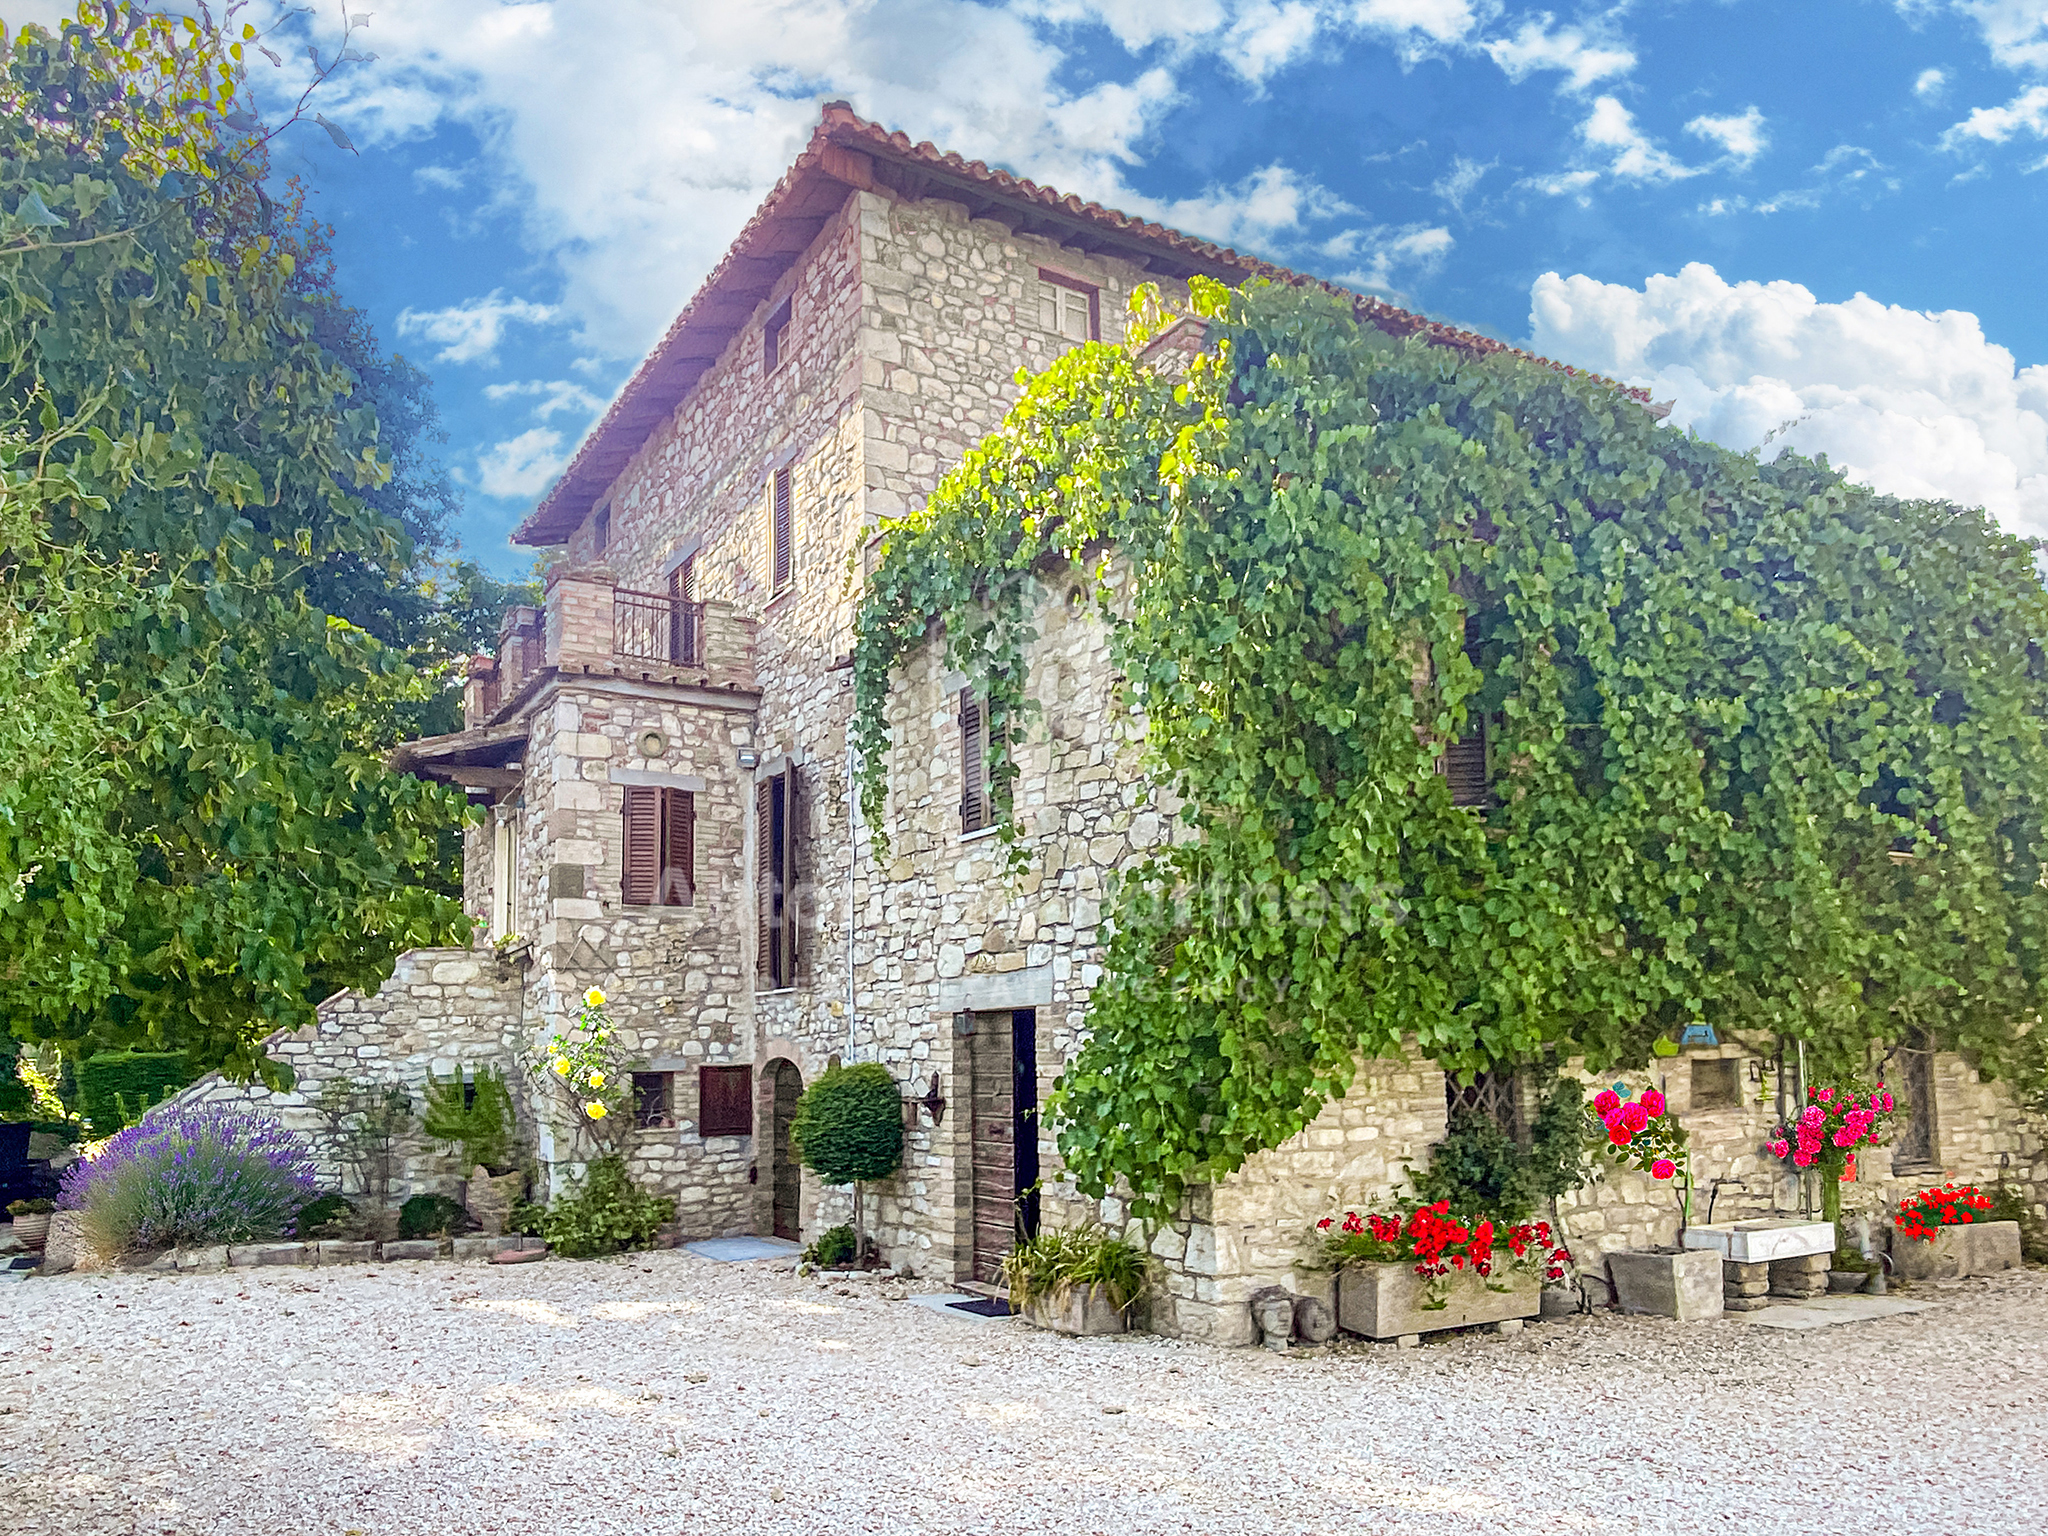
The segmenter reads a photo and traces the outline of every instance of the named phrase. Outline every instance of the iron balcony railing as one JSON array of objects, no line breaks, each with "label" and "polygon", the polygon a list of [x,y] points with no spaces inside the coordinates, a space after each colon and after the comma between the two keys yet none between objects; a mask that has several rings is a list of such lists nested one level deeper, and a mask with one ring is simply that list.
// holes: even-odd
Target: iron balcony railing
[{"label": "iron balcony railing", "polygon": [[614,589],[614,652],[617,656],[681,666],[694,666],[702,663],[703,604],[654,593]]}]

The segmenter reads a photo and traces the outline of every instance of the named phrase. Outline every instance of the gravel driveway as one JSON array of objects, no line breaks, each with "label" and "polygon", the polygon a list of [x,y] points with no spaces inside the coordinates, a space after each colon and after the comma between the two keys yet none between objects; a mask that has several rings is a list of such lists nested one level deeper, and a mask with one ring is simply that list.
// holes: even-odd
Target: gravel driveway
[{"label": "gravel driveway", "polygon": [[2048,1501],[2048,1271],[1916,1288],[1938,1311],[1803,1333],[1601,1317],[1534,1325],[1518,1336],[1469,1336],[1411,1351],[1365,1348],[1282,1357],[1137,1337],[1079,1342],[933,1312],[873,1283],[825,1288],[783,1270],[665,1253],[611,1261],[502,1268],[441,1263],[187,1276],[72,1275],[0,1291],[0,1531],[84,1533],[292,1533],[296,1536],[753,1532],[1256,1533],[1531,1531],[1999,1532],[2028,1527]]}]

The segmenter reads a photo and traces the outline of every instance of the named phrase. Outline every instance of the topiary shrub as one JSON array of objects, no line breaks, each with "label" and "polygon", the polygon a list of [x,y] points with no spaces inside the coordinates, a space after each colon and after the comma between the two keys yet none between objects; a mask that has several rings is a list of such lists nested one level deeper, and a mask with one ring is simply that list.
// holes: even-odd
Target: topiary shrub
[{"label": "topiary shrub", "polygon": [[97,1156],[66,1169],[60,1189],[59,1207],[82,1210],[87,1238],[103,1254],[180,1245],[201,1246],[280,1237],[315,1192],[314,1161],[309,1143],[271,1117],[241,1105],[162,1106],[107,1141]]},{"label": "topiary shrub", "polygon": [[571,1193],[556,1197],[546,1208],[541,1221],[541,1234],[554,1251],[569,1258],[588,1258],[650,1245],[657,1230],[675,1216],[676,1202],[672,1197],[652,1195],[632,1183],[622,1157],[614,1155],[593,1163],[584,1181]]},{"label": "topiary shrub", "polygon": [[400,1207],[399,1228],[402,1239],[415,1239],[444,1235],[458,1228],[465,1219],[466,1214],[460,1202],[436,1193],[412,1196]]},{"label": "topiary shrub", "polygon": [[790,1131],[791,1146],[827,1185],[853,1185],[857,1256],[867,1251],[861,1184],[890,1177],[901,1165],[903,1143],[902,1100],[897,1084],[886,1068],[876,1062],[829,1068],[806,1089],[798,1100]]}]

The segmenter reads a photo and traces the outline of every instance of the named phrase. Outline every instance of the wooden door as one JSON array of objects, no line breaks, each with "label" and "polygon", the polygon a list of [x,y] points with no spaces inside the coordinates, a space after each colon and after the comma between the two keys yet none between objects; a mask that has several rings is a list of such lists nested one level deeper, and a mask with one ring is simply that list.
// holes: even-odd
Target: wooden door
[{"label": "wooden door", "polygon": [[967,1015],[972,1101],[971,1152],[973,1199],[973,1278],[993,1283],[1019,1233],[1036,1231],[1038,1160],[1034,1009]]},{"label": "wooden door", "polygon": [[790,1129],[802,1087],[800,1074],[792,1062],[779,1060],[773,1064],[773,1095],[771,1157],[772,1198],[772,1232],[778,1238],[797,1240],[800,1233],[801,1168],[791,1146]]}]

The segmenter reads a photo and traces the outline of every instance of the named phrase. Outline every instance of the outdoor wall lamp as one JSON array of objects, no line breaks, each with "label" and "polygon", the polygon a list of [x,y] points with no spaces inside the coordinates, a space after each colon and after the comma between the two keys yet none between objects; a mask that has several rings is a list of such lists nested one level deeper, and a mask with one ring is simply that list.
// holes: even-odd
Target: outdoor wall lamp
[{"label": "outdoor wall lamp", "polygon": [[757,767],[760,759],[757,751],[752,748],[741,748],[738,753],[737,762],[742,769],[753,769]]},{"label": "outdoor wall lamp", "polygon": [[920,1099],[912,1101],[920,1104],[931,1117],[932,1125],[936,1127],[942,1124],[946,1101],[941,1090],[940,1075],[934,1071],[927,1093]]}]

